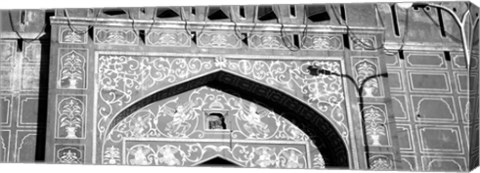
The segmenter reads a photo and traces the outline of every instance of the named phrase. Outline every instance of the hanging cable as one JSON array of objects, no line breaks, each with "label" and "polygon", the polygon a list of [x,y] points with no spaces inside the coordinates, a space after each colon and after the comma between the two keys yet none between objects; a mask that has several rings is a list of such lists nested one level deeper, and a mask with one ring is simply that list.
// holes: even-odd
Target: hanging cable
[{"label": "hanging cable", "polygon": [[234,25],[234,32],[237,38],[241,40],[245,39],[245,37],[241,38],[243,37],[238,34],[237,26],[237,22],[234,21],[233,16],[233,6],[230,6],[229,14],[230,16],[230,20]]},{"label": "hanging cable", "polygon": [[[361,44],[364,49],[367,50],[379,50],[384,48],[385,44],[386,43],[381,43],[383,44],[377,47],[374,47],[368,43],[365,43],[361,38],[357,37],[357,36],[354,32],[350,32],[351,29],[346,20],[340,20],[337,12],[335,8],[331,7],[331,8],[334,13],[334,15],[338,22],[346,27],[346,29],[347,35],[351,37],[353,42]],[[386,30],[385,29],[384,32],[384,36],[386,32]]]},{"label": "hanging cable", "polygon": [[16,28],[15,27],[13,20],[13,18],[11,12],[12,11],[8,11],[10,23],[11,27],[13,31],[17,36],[20,40],[22,40],[27,43],[29,43],[33,41],[38,40],[42,35],[43,34],[47,24],[44,21],[44,23],[41,30],[38,32],[37,36],[36,36],[32,39],[27,39],[23,38]]},{"label": "hanging cable", "polygon": [[191,32],[188,28],[188,22],[185,16],[184,12],[183,7],[180,7],[180,16],[182,21],[184,21],[184,29],[188,36],[189,34],[192,39],[193,37]]},{"label": "hanging cable", "polygon": [[136,23],[134,18],[131,14],[131,10],[130,12],[131,9],[129,9],[126,11],[128,16],[131,21],[132,19],[132,29],[137,36],[140,37],[140,36],[136,28],[135,27]]},{"label": "hanging cable", "polygon": [[[300,50],[300,47],[296,47],[292,46],[292,44],[290,40],[288,45],[287,42],[285,39],[284,29],[284,25],[283,20],[282,22],[278,16],[277,17],[277,24],[278,22],[281,26],[280,31],[281,37],[280,35],[282,42],[286,48],[293,52],[296,52]],[[275,9],[277,9],[278,14],[282,14],[279,6],[275,5],[274,7],[277,7],[273,9],[275,13]]]},{"label": "hanging cable", "polygon": [[95,16],[94,24],[88,26],[86,31],[80,30],[76,28],[73,26],[67,9],[65,9],[63,10],[67,19],[67,24],[71,31],[75,32],[77,34],[84,34],[88,32],[88,30],[89,30],[95,26],[97,22],[97,20],[101,11],[102,10],[98,10],[96,15]]},{"label": "hanging cable", "polygon": [[152,30],[153,26],[153,24],[154,26],[156,22],[157,10],[153,10],[152,19],[151,17],[152,22],[148,30],[145,34],[145,36],[148,36]]}]

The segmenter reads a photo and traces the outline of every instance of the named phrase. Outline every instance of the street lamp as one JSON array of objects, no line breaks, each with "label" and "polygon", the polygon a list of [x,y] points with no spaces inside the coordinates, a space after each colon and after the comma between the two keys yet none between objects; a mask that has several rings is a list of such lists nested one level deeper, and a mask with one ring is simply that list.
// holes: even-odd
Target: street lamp
[{"label": "street lamp", "polygon": [[[404,9],[407,9],[411,7],[419,8],[434,7],[441,9],[447,12],[452,16],[459,27],[461,32],[462,42],[465,59],[467,68],[468,70],[470,67],[470,62],[471,58],[470,53],[470,45],[466,35],[466,31],[465,30],[468,17],[467,16],[471,15],[469,10],[467,10],[463,15],[461,20],[454,11],[444,6],[430,3],[416,2],[414,3],[397,3],[397,6]],[[477,16],[476,18],[473,22],[472,27],[473,25],[473,29],[475,29],[475,25],[478,23],[479,19]],[[471,35],[474,32],[470,32]]]}]

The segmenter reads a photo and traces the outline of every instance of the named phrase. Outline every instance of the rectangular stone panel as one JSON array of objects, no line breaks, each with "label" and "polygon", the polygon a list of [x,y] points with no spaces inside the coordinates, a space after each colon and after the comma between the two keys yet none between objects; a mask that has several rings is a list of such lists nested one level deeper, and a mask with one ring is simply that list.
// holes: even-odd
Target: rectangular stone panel
[{"label": "rectangular stone panel", "polygon": [[349,34],[351,49],[357,51],[376,51],[378,50],[377,45],[377,41],[375,36],[374,35],[356,34]]},{"label": "rectangular stone panel", "polygon": [[413,137],[412,130],[410,125],[397,124],[396,127],[396,133],[398,136],[399,146],[402,153],[409,152],[413,152],[415,151],[414,146],[412,142]]},{"label": "rectangular stone panel", "polygon": [[88,68],[87,63],[88,65],[88,50],[84,49],[59,49],[58,67],[57,78],[57,87],[64,89],[82,89],[86,88],[87,84],[87,77],[86,73]]},{"label": "rectangular stone panel", "polygon": [[9,162],[10,144],[10,137],[11,139],[10,131],[8,130],[1,130],[0,133],[0,163],[3,162]]},{"label": "rectangular stone panel", "polygon": [[238,49],[242,47],[242,41],[238,38],[236,34],[232,32],[203,32],[198,36],[197,41],[197,46],[203,48],[225,48]]},{"label": "rectangular stone panel", "polygon": [[4,40],[0,41],[0,64],[5,64],[14,63],[15,59],[16,47],[17,45],[15,41],[2,41]]},{"label": "rectangular stone panel", "polygon": [[[464,73],[454,72],[455,80],[457,91],[457,92],[462,93],[468,93],[468,74]],[[473,77],[469,80],[471,81],[474,80],[478,80]]]},{"label": "rectangular stone panel", "polygon": [[[283,37],[279,34],[267,34],[253,33],[249,33],[248,38],[249,48],[256,49],[273,49],[284,50],[288,50],[287,44],[286,46],[283,40],[287,40],[293,43],[293,36],[291,35],[286,35],[282,38]],[[293,45],[288,45],[291,46]]]},{"label": "rectangular stone panel", "polygon": [[55,136],[56,138],[79,139],[85,138],[85,131],[86,109],[86,96],[80,95],[57,95],[56,116],[56,121]]},{"label": "rectangular stone panel", "polygon": [[365,128],[368,142],[369,146],[379,147],[382,146],[390,146],[391,142],[390,141],[391,136],[390,135],[390,126],[388,126],[388,113],[386,107],[386,105],[382,104],[375,104],[365,103],[365,105],[363,108],[363,114],[365,121]]},{"label": "rectangular stone panel", "polygon": [[430,171],[451,172],[462,172],[467,171],[467,166],[466,159],[463,157],[443,156],[422,156],[422,160],[423,170],[421,171]]},{"label": "rectangular stone panel", "polygon": [[54,159],[54,163],[65,164],[83,164],[84,162],[84,148],[86,148],[82,145],[70,144],[56,144],[54,148],[55,153],[54,154],[55,158]]},{"label": "rectangular stone panel", "polygon": [[458,121],[457,112],[453,97],[451,96],[424,95],[411,95],[411,100],[410,102],[413,109],[412,115],[417,122],[424,122],[445,123],[453,123]]},{"label": "rectangular stone panel", "polygon": [[42,46],[40,42],[26,42],[25,44],[24,42],[23,62],[26,63],[40,63],[42,55]]},{"label": "rectangular stone panel", "polygon": [[392,71],[394,70],[390,71],[389,70],[388,75],[389,85],[391,90],[398,90],[402,91],[404,90],[403,83],[404,80],[403,79],[401,71]]},{"label": "rectangular stone panel", "polygon": [[121,45],[138,45],[139,41],[139,39],[137,35],[138,31],[137,30],[133,30],[130,28],[111,28],[95,27],[94,36],[94,42],[97,44]]},{"label": "rectangular stone panel", "polygon": [[370,152],[369,155],[368,164],[369,162],[369,168],[376,171],[377,170],[385,171],[390,170],[395,170],[396,168],[396,162],[394,161],[394,157],[392,153],[376,153]]},{"label": "rectangular stone panel", "polygon": [[34,65],[24,65],[22,68],[21,85],[21,89],[25,91],[36,91],[39,89],[40,77],[40,65],[38,64]]},{"label": "rectangular stone panel", "polygon": [[386,54],[385,57],[385,62],[388,67],[393,68],[397,68],[402,66],[402,64],[403,60],[400,60],[399,55],[397,52],[393,52],[393,55]]},{"label": "rectangular stone panel", "polygon": [[471,113],[470,106],[471,108],[470,104],[469,99],[467,96],[459,96],[458,99],[458,103],[461,115],[459,116],[461,117],[463,122],[465,123],[469,123],[470,121],[470,111]]},{"label": "rectangular stone panel", "polygon": [[13,100],[12,95],[0,95],[0,128],[3,127],[3,128],[10,127],[12,120],[11,122],[12,114]]},{"label": "rectangular stone panel", "polygon": [[[381,76],[382,73],[379,63],[378,57],[364,56],[356,56],[352,57],[352,69],[354,73],[353,77],[357,86],[363,86],[363,92],[362,94],[364,98],[380,97],[384,97],[383,81],[382,83],[384,77]],[[358,93],[354,93],[357,95],[358,97]]]},{"label": "rectangular stone panel", "polygon": [[[451,59],[451,61],[452,69],[456,70],[467,71],[466,62],[465,56],[464,56],[463,52],[451,52],[452,61]],[[472,69],[474,69],[478,67],[478,63],[475,58],[471,58],[470,62],[471,68]]]},{"label": "rectangular stone panel", "polygon": [[447,93],[451,93],[451,89],[449,77],[447,73],[446,72],[440,73],[434,73],[422,71],[408,71],[409,80],[410,84],[410,90],[414,92],[427,92],[431,93],[434,92]]},{"label": "rectangular stone panel", "polygon": [[443,52],[405,52],[404,51],[407,68],[419,68],[440,69],[445,69],[446,67],[445,59],[443,55]]},{"label": "rectangular stone panel", "polygon": [[[88,36],[87,27],[81,26],[70,26],[72,27],[66,26],[60,26],[58,34],[60,35],[58,36],[60,44],[86,44],[88,39]],[[73,9],[67,9],[70,10],[75,10]]]},{"label": "rectangular stone panel", "polygon": [[35,162],[36,141],[37,135],[37,134],[35,130],[18,130],[16,136],[17,137],[15,149],[15,157],[13,158],[16,158],[15,162],[22,163],[28,163]]},{"label": "rectangular stone panel", "polygon": [[170,30],[156,30],[152,29],[149,33],[147,30],[146,37],[146,45],[150,46],[161,47],[190,47],[192,41],[191,36],[186,33],[187,32],[182,32]]},{"label": "rectangular stone panel", "polygon": [[401,158],[402,168],[403,170],[412,171],[417,171],[418,169],[417,164],[417,160],[415,155],[403,155],[402,153]]},{"label": "rectangular stone panel", "polygon": [[13,79],[14,71],[13,66],[10,65],[0,64],[0,91],[10,91],[10,90],[13,86]]},{"label": "rectangular stone panel", "polygon": [[408,106],[409,108],[407,97],[406,98],[405,94],[400,94],[394,93],[396,94],[391,94],[392,102],[392,108],[394,116],[396,121],[407,121],[411,118],[410,117],[408,113]]},{"label": "rectangular stone panel", "polygon": [[326,35],[322,34],[322,35],[318,34],[314,35],[313,34],[311,35],[307,35],[302,38],[301,45],[302,49],[309,50],[343,50],[343,39],[341,35]]},{"label": "rectangular stone panel", "polygon": [[19,113],[17,123],[18,126],[35,126],[37,125],[38,115],[39,117],[38,110],[39,102],[38,95],[22,95],[20,96],[19,105]]},{"label": "rectangular stone panel", "polygon": [[429,153],[431,154],[436,153],[440,154],[441,153],[449,153],[462,154],[464,153],[463,142],[462,142],[460,129],[458,126],[436,125],[416,125],[417,131],[420,141],[420,151],[423,153]]}]

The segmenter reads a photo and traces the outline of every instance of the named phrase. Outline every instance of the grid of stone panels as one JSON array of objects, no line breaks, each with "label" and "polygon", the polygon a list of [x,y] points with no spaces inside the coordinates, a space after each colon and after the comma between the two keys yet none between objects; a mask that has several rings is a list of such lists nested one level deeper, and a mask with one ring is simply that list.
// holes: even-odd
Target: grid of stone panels
[{"label": "grid of stone panels", "polygon": [[468,164],[468,139],[467,135],[469,126],[468,111],[467,71],[464,65],[464,59],[459,52],[449,52],[423,51],[419,52],[411,51],[405,51],[401,60],[399,54],[387,55],[387,64],[392,101],[396,124],[403,169],[415,171],[466,171]]},{"label": "grid of stone panels", "polygon": [[26,163],[35,161],[35,155],[37,148],[37,126],[40,114],[38,104],[41,101],[39,96],[40,69],[42,66],[41,62],[42,52],[42,44],[38,41],[24,42],[21,49],[17,48],[17,42],[14,40],[5,40],[0,42],[0,73],[0,106],[1,125],[0,134],[0,162],[19,162]]}]

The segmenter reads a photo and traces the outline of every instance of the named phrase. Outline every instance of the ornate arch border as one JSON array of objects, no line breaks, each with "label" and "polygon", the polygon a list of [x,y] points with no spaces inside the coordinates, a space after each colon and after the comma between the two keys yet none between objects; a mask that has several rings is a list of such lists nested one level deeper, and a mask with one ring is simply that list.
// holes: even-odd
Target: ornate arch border
[{"label": "ornate arch border", "polygon": [[[262,85],[291,98],[305,106],[307,109],[311,109],[315,114],[320,115],[321,119],[329,125],[338,136],[341,136],[338,129],[334,126],[332,120],[325,117],[309,104],[300,98],[282,90],[270,87],[258,81],[252,80],[240,75],[236,75],[235,72],[225,69],[215,67],[214,70],[167,85],[164,86],[149,93],[142,97],[140,97],[130,103],[125,105],[123,108],[113,115],[112,122],[122,113],[126,111],[129,108],[156,94],[168,89],[183,85],[186,83],[211,75],[215,75],[221,73],[229,74],[237,78],[242,78],[258,85]],[[98,58],[99,54],[120,55],[145,56],[174,56],[197,57],[205,58],[220,57],[228,59],[264,60],[269,61],[273,60],[298,61],[302,60],[306,61],[331,60],[339,61],[341,65],[341,72],[346,73],[343,57],[331,57],[319,59],[316,57],[304,57],[282,56],[265,56],[243,55],[229,55],[207,54],[184,54],[162,53],[146,53],[124,52],[95,51],[95,70],[98,71]],[[355,133],[351,131],[353,126],[351,117],[351,111],[349,107],[350,103],[349,97],[346,97],[348,94],[348,88],[346,84],[347,83],[346,79],[341,79],[343,86],[343,93],[345,96],[346,112],[347,114],[346,118],[348,129],[348,139],[341,137],[340,138],[345,149],[346,158],[341,161],[345,164],[339,167],[348,167],[352,168],[354,165],[353,160],[358,157],[358,153],[355,152],[355,147],[349,146],[355,143],[346,141],[347,140],[354,140]],[[98,139],[97,134],[97,129],[93,130],[95,138],[93,141],[93,153],[92,157],[93,163],[95,163],[97,150],[96,144],[101,141],[95,141]],[[108,128],[105,134],[106,136],[115,125],[115,123],[109,123]],[[97,124],[97,118],[98,111],[94,108],[94,119],[93,117],[94,124]],[[99,91],[98,84],[98,79],[96,76],[95,81],[95,93]],[[325,161],[327,166],[336,166],[330,162],[326,157]],[[97,106],[98,95],[96,93],[95,95],[94,101]],[[202,84],[184,91],[207,85],[207,84]],[[284,117],[290,120],[292,118]],[[128,117],[128,113],[124,118]],[[307,129],[299,127],[303,130]]]}]

